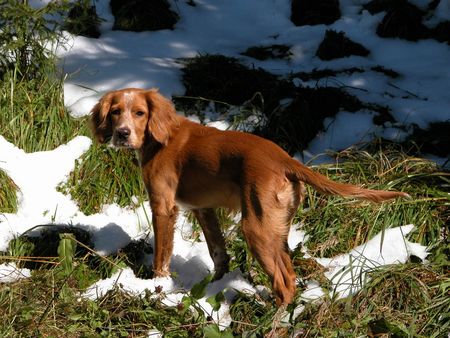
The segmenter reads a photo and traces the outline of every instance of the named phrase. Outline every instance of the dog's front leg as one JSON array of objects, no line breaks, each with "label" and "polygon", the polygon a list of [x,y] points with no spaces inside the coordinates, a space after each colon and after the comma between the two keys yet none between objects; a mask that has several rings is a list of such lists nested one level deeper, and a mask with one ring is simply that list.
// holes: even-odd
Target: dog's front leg
[{"label": "dog's front leg", "polygon": [[170,275],[169,266],[173,249],[174,227],[178,211],[177,207],[175,205],[165,212],[161,213],[161,208],[153,203],[151,203],[153,215],[152,214],[152,219],[154,234],[154,250],[153,269],[155,277],[164,277]]}]

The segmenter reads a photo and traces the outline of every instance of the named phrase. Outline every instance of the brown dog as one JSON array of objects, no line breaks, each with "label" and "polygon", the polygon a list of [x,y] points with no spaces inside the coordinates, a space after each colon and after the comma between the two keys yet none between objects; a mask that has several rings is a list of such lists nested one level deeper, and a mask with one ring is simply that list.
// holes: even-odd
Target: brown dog
[{"label": "brown dog", "polygon": [[224,239],[214,209],[220,207],[242,211],[242,232],[252,253],[270,277],[278,305],[291,303],[295,293],[295,275],[289,254],[287,240],[290,224],[304,196],[304,182],[311,185],[321,193],[360,198],[376,202],[407,195],[407,193],[370,190],[347,184],[336,183],[313,171],[292,158],[276,144],[255,135],[236,131],[222,131],[195,123],[177,114],[171,102],[155,91],[130,88],[110,92],[103,96],[92,110],[93,131],[97,140],[102,143],[112,140],[113,146],[136,149],[152,211],[155,246],[153,269],[156,276],[168,276],[170,260],[173,248],[174,225],[178,211],[177,204],[192,210],[202,227],[215,268],[215,278],[219,280],[227,271],[229,258],[226,252]]}]

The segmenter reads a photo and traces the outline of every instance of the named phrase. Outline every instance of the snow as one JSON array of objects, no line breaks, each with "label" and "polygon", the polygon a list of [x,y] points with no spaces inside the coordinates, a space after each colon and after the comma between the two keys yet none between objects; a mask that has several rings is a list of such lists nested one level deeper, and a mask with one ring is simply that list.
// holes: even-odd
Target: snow
[{"label": "snow", "polygon": [[412,224],[404,226],[388,229],[378,234],[366,243],[359,246],[353,249],[348,253],[332,258],[316,258],[316,261],[327,269],[325,275],[333,284],[332,296],[336,294],[338,297],[342,298],[354,293],[359,290],[366,280],[366,273],[372,271],[378,267],[385,265],[405,263],[411,255],[418,257],[424,262],[428,254],[425,247],[408,241],[405,236],[413,230],[414,226]]},{"label": "snow", "polygon": [[31,276],[31,272],[29,269],[23,268],[19,268],[14,264],[16,263],[8,263],[6,264],[1,264],[0,267],[0,283],[10,283],[15,282],[21,279],[27,278]]},{"label": "snow", "polygon": [[[304,82],[297,78],[295,83],[308,86],[345,85],[363,101],[390,106],[397,122],[425,127],[431,122],[450,120],[450,46],[429,39],[416,42],[378,38],[374,32],[383,14],[371,15],[366,11],[360,11],[363,0],[341,0],[342,18],[330,26],[325,25],[296,27],[289,20],[290,0],[195,0],[196,7],[188,6],[185,1],[171,1],[172,7],[181,17],[174,30],[136,33],[111,30],[113,20],[107,0],[99,0],[94,3],[102,20],[100,39],[93,39],[65,34],[67,45],[58,49],[62,68],[67,75],[64,86],[65,103],[75,118],[86,115],[104,92],[124,87],[157,87],[167,97],[183,94],[179,59],[206,53],[219,53],[240,58],[245,64],[283,75],[320,69],[364,68],[367,72],[348,75],[343,73],[327,80]],[[8,174],[19,188],[18,195],[19,206],[17,214],[2,214],[0,220],[0,251],[5,251],[10,240],[38,224],[69,224],[89,230],[93,235],[94,249],[103,255],[112,254],[134,239],[144,238],[151,231],[148,219],[152,216],[147,202],[136,210],[108,205],[98,214],[84,215],[70,197],[56,191],[57,185],[66,180],[75,163],[92,144],[89,138],[80,136],[53,150],[28,154],[0,136],[0,168]],[[190,288],[212,272],[213,267],[203,236],[199,243],[189,239],[191,224],[181,215],[177,223],[172,268],[178,277],[143,280],[135,277],[131,269],[123,269],[110,278],[94,283],[83,296],[94,300],[116,285],[131,293],[142,294],[146,288],[153,292],[160,285],[166,295],[163,302],[175,306]],[[335,286],[332,295],[343,297],[359,289],[366,272],[381,265],[404,263],[412,253],[425,260],[426,248],[405,238],[412,229],[412,225],[393,224],[391,228],[348,253],[331,259],[314,258],[328,269],[327,276]],[[375,126],[372,122],[373,113],[369,111],[353,113],[342,111],[333,119],[325,119],[325,130],[311,142],[308,149],[295,157],[304,159],[325,158],[318,155],[330,149],[339,150],[381,135],[393,140],[403,140],[409,133],[397,125]],[[198,302],[224,328],[230,323],[228,307],[237,291],[264,294],[266,288],[250,284],[240,271],[231,271],[220,280],[209,284],[206,296]],[[365,45],[372,52],[365,58],[353,56],[324,62],[314,55],[327,29],[342,30],[350,38]],[[291,44],[292,57],[288,60],[259,61],[239,55],[249,46],[276,44]],[[19,269],[10,263],[0,265],[0,282],[30,276],[30,271]],[[316,281],[307,281],[307,288],[300,297],[306,301],[318,300],[326,294]],[[433,17],[428,18],[428,25],[450,19],[449,1],[441,1]],[[308,240],[296,224],[291,229],[288,242],[291,249]],[[225,290],[226,301],[215,314],[205,298]],[[378,65],[400,72],[400,78],[392,79],[369,69]],[[224,129],[230,127],[226,121],[207,120],[208,124]],[[34,0],[29,3],[36,8],[48,2],[44,0]],[[428,1],[414,0],[422,8]],[[30,177],[28,168],[33,168],[34,176]]]}]

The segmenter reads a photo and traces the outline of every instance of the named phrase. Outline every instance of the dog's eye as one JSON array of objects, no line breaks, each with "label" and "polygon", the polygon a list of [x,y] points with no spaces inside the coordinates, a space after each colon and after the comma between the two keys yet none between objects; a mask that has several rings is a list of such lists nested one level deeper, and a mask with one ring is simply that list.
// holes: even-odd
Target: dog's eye
[{"label": "dog's eye", "polygon": [[111,114],[114,115],[120,115],[120,110],[118,109],[114,109],[116,110],[111,111]]},{"label": "dog's eye", "polygon": [[136,114],[138,116],[143,116],[145,113],[142,111],[137,111]]}]

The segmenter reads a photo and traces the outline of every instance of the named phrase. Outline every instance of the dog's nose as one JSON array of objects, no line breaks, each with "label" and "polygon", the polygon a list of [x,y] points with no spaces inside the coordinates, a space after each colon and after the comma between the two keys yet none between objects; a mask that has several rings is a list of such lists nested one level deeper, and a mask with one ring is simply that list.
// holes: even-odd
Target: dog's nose
[{"label": "dog's nose", "polygon": [[128,139],[129,136],[131,132],[129,128],[127,127],[117,128],[117,135],[119,139],[124,140]]}]

